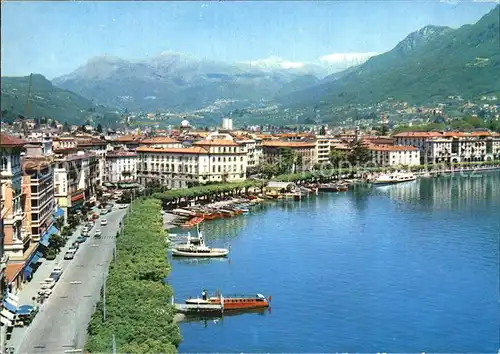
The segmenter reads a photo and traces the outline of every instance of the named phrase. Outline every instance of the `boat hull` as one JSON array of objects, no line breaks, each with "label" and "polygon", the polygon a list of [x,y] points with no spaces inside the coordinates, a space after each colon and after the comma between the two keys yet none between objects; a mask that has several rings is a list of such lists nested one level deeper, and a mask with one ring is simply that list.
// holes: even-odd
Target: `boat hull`
[{"label": "boat hull", "polygon": [[390,181],[378,181],[372,182],[373,185],[378,186],[390,185],[394,184],[398,184],[408,182],[414,181],[417,179],[410,179],[406,180]]},{"label": "boat hull", "polygon": [[[235,311],[255,309],[263,309],[269,307],[269,303],[266,299],[252,298],[223,298],[223,305],[224,311]],[[200,306],[207,305],[222,305],[221,299],[217,297],[214,297],[207,300],[199,299],[189,299],[184,302],[189,305],[196,305]]]},{"label": "boat hull", "polygon": [[178,257],[182,257],[203,258],[208,258],[227,257],[229,253],[229,251],[227,250],[221,250],[223,249],[217,250],[212,250],[209,252],[197,252],[183,251],[175,249],[172,250],[172,255]]}]

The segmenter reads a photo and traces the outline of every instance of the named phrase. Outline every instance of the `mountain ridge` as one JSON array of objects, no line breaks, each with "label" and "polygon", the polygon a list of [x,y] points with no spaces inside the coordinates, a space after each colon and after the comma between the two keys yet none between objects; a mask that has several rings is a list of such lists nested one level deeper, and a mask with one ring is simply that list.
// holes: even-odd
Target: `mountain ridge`
[{"label": "mountain ridge", "polygon": [[288,107],[303,107],[317,104],[330,105],[368,104],[375,103],[391,98],[417,104],[437,101],[450,95],[461,95],[465,97],[472,97],[500,90],[500,80],[496,79],[500,70],[499,23],[498,18],[499,4],[483,17],[473,25],[465,25],[455,29],[439,26],[427,26],[408,35],[391,50],[369,59],[359,66],[334,74],[334,79],[328,77],[315,87],[297,91],[280,98],[280,103]]}]

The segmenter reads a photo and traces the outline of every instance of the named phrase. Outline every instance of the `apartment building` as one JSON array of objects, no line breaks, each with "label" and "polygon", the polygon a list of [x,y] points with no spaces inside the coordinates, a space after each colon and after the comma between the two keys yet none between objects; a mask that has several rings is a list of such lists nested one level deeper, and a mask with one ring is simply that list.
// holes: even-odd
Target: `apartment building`
[{"label": "apartment building", "polygon": [[401,145],[415,146],[421,153],[421,164],[447,162],[447,163],[466,162],[476,162],[500,159],[500,133],[480,132],[407,132],[396,134],[394,137],[396,144]]},{"label": "apartment building", "polygon": [[80,209],[85,202],[91,203],[95,202],[95,195],[99,170],[98,156],[89,152],[77,151],[71,150],[64,153],[58,152],[55,158],[54,175],[54,193],[57,203],[65,212],[65,217],[69,212],[73,212]]},{"label": "apartment building", "polygon": [[324,164],[330,162],[330,154],[334,145],[341,143],[341,140],[337,138],[328,136],[316,136],[316,148],[317,164]]},{"label": "apartment building", "polygon": [[106,181],[114,183],[121,182],[137,182],[137,153],[134,151],[114,151],[108,153],[106,157],[106,162],[105,177]]},{"label": "apartment building", "polygon": [[54,224],[54,214],[56,207],[54,195],[54,156],[43,155],[41,147],[26,145],[26,155],[23,159],[24,178],[25,184],[29,185],[30,199],[31,202],[29,206],[30,210],[31,238],[33,242],[38,242],[43,246],[48,246],[50,237],[58,232]]},{"label": "apartment building", "polygon": [[420,151],[416,147],[410,146],[377,145],[373,145],[367,147],[371,154],[372,159],[372,163],[376,166],[386,167],[393,166],[411,166],[420,165]]},{"label": "apartment building", "polygon": [[23,271],[26,261],[34,250],[30,246],[30,231],[25,210],[26,204],[30,202],[26,197],[26,186],[23,185],[23,175],[21,163],[21,154],[24,148],[26,142],[18,138],[4,134],[0,134],[0,148],[1,152],[0,163],[1,191],[1,207],[2,205],[1,217],[3,220],[3,242],[4,256],[2,260],[2,264],[6,264],[5,273],[5,277],[9,292],[15,292],[22,286],[23,278]]},{"label": "apartment building", "polygon": [[61,136],[57,137],[53,137],[52,142],[53,148],[54,150],[73,149],[77,147],[77,143],[76,139],[72,136]]},{"label": "apartment building", "polygon": [[290,149],[302,159],[302,170],[311,170],[317,162],[316,147],[316,141],[290,141],[270,140],[266,140],[262,142],[263,148],[263,160],[267,163],[273,164],[278,163],[281,155],[281,149],[286,148]]},{"label": "apartment building", "polygon": [[234,142],[243,147],[247,152],[247,168],[254,168],[258,166],[262,157],[262,140],[251,136],[242,135],[238,134],[239,135],[233,134]]}]

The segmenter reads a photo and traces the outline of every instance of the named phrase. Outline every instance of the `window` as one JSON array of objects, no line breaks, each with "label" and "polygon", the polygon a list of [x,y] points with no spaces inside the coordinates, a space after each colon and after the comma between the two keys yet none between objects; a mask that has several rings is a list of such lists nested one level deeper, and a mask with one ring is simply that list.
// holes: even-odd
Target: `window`
[{"label": "window", "polygon": [[1,170],[6,170],[8,165],[8,161],[7,157],[2,157],[1,160]]}]

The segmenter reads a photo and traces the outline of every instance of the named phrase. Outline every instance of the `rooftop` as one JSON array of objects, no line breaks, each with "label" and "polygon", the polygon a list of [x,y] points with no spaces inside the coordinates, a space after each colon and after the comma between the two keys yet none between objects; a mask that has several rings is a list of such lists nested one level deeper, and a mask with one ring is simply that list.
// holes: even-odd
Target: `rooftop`
[{"label": "rooftop", "polygon": [[2,133],[0,133],[0,146],[11,147],[20,147],[24,146],[27,142],[24,140],[14,136],[9,135]]},{"label": "rooftop", "polygon": [[210,146],[237,146],[239,145],[235,142],[231,140],[214,139],[212,140],[201,140],[193,143],[193,145]]},{"label": "rooftop", "polygon": [[266,147],[279,147],[300,148],[310,148],[315,147],[315,143],[313,142],[309,142],[281,141],[277,140],[273,141],[268,141],[270,140],[266,141],[263,141],[263,146]]},{"label": "rooftop", "polygon": [[160,148],[144,147],[140,147],[135,151],[145,153],[161,153],[184,154],[207,154],[208,152],[207,150],[201,147],[195,147],[173,148]]}]

